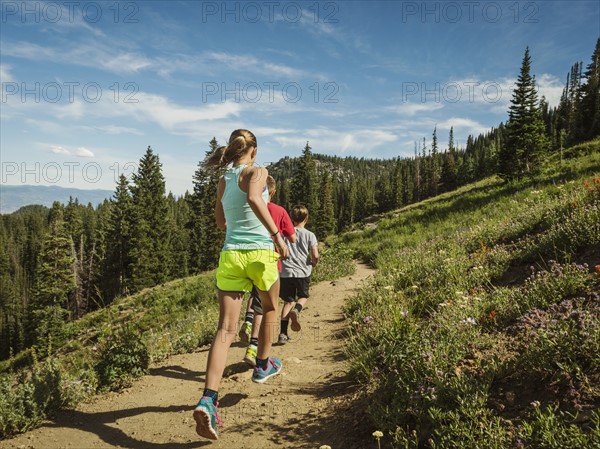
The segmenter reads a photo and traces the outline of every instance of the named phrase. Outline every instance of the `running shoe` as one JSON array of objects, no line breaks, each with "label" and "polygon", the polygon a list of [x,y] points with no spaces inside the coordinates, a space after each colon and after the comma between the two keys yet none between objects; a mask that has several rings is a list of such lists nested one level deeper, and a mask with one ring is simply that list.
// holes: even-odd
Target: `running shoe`
[{"label": "running shoe", "polygon": [[269,358],[267,362],[267,368],[263,369],[257,366],[255,366],[252,377],[252,381],[258,383],[263,383],[267,381],[267,379],[280,373],[282,368],[282,361],[278,358]]},{"label": "running shoe", "polygon": [[245,321],[242,325],[239,332],[239,337],[241,341],[242,342],[248,344],[250,341],[252,330],[252,323],[248,322]]},{"label": "running shoe", "polygon": [[196,422],[196,431],[199,436],[213,440],[218,440],[217,423],[221,427],[223,426],[218,412],[218,401],[215,405],[212,398],[203,396],[194,411],[193,416]]},{"label": "running shoe", "polygon": [[285,334],[280,334],[278,338],[278,343],[280,344],[284,344],[290,340],[289,336]]},{"label": "running shoe", "polygon": [[246,354],[243,360],[251,366],[253,367],[256,366],[257,348],[257,346],[253,345],[249,345],[246,350]]},{"label": "running shoe", "polygon": [[289,318],[291,322],[290,324],[291,328],[293,331],[298,332],[301,330],[301,325],[299,321],[300,312],[298,312],[298,310],[294,308],[289,313]]}]

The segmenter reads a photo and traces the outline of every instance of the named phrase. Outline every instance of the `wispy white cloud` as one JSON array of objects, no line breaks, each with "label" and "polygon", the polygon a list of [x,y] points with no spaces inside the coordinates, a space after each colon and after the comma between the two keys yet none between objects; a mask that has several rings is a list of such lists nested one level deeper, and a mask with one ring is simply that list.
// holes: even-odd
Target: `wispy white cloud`
[{"label": "wispy white cloud", "polygon": [[294,148],[301,148],[305,145],[307,140],[314,146],[316,152],[331,154],[355,154],[368,153],[397,141],[397,135],[390,130],[378,129],[360,129],[349,131],[342,131],[326,128],[316,128],[303,131],[297,131],[291,135],[284,136],[276,135],[273,140],[285,147]]},{"label": "wispy white cloud", "polygon": [[12,82],[13,78],[10,72],[11,67],[5,64],[0,64],[0,82],[3,83]]},{"label": "wispy white cloud", "polygon": [[71,153],[70,151],[63,147],[59,145],[51,145],[48,151],[54,154],[70,155]]},{"label": "wispy white cloud", "polygon": [[156,56],[150,57],[140,52],[127,50],[95,40],[93,41],[77,41],[71,46],[55,48],[24,41],[16,42],[7,42],[3,47],[3,55],[36,61],[45,61],[87,67],[121,75],[130,75],[147,71],[157,73],[160,77],[169,78],[176,73],[189,73],[220,74],[224,72],[245,73],[253,73],[265,78],[261,81],[275,82],[282,79],[297,81],[304,79],[325,81],[329,78],[321,73],[316,73],[249,55],[240,55],[232,53],[210,51],[194,54],[176,54],[168,56]]},{"label": "wispy white cloud", "polygon": [[23,41],[19,42],[7,42],[3,47],[3,55],[38,61],[42,60],[57,63],[68,64],[100,69],[119,74],[132,74],[152,67],[154,63],[150,58],[131,52],[124,52],[114,48],[108,47],[98,42],[79,42],[67,48],[56,48],[48,47],[29,42]]},{"label": "wispy white cloud", "polygon": [[449,131],[452,126],[455,130],[459,129],[462,134],[470,134],[476,136],[482,133],[489,131],[490,127],[471,119],[463,117],[451,117],[437,124],[438,131],[443,130],[447,130]]},{"label": "wispy white cloud", "polygon": [[[304,70],[278,63],[262,60],[256,57],[248,55],[241,55],[223,52],[212,52],[206,52],[205,57],[211,60],[216,61],[224,65],[229,69],[236,72],[252,72],[273,78],[281,76],[290,79],[300,79],[310,77],[314,77],[320,80],[326,80],[325,76],[321,74],[313,74]],[[270,79],[267,81],[275,81],[275,79]]]},{"label": "wispy white cloud", "polygon": [[100,131],[100,132],[113,135],[128,134],[136,135],[141,136],[145,134],[138,129],[134,128],[114,125],[104,125],[102,126],[90,126],[80,127],[83,129]]},{"label": "wispy white cloud", "polygon": [[94,153],[90,150],[84,147],[79,147],[74,151],[74,155],[78,156],[79,157],[92,158],[94,157]]},{"label": "wispy white cloud", "polygon": [[41,144],[48,152],[55,154],[69,156],[73,155],[74,156],[88,158],[93,158],[95,153],[87,148],[83,147],[73,148],[69,149],[64,146],[55,144]]},{"label": "wispy white cloud", "polygon": [[[103,38],[106,37],[105,33],[96,26],[92,26],[92,21],[86,21],[86,14],[81,8],[82,5],[78,2],[73,2],[69,5],[57,2],[41,2],[33,7],[43,9],[43,15],[52,26],[43,29],[46,32],[50,31],[61,33],[65,33],[75,31],[84,30],[97,37]],[[93,8],[85,8],[89,9],[90,19],[97,15],[97,11]],[[102,14],[101,9],[98,13]]]},{"label": "wispy white cloud", "polygon": [[564,83],[557,77],[550,74],[545,73],[536,78],[536,82],[537,84],[539,97],[544,96],[548,102],[551,107],[558,106],[564,87]]},{"label": "wispy white cloud", "polygon": [[418,103],[411,102],[407,102],[399,105],[391,106],[384,108],[386,110],[395,113],[399,115],[405,115],[412,116],[418,113],[429,113],[443,108],[445,106],[440,102]]}]

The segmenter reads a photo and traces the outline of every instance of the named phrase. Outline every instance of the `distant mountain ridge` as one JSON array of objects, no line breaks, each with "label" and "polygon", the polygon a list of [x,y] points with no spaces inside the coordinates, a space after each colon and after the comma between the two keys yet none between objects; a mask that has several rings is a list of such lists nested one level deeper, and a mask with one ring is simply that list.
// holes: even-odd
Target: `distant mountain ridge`
[{"label": "distant mountain ridge", "polygon": [[0,214],[8,214],[14,212],[24,206],[33,205],[40,205],[51,207],[54,201],[58,201],[64,204],[68,203],[70,197],[77,198],[80,204],[86,205],[90,203],[95,207],[106,199],[110,199],[114,192],[110,190],[66,188],[57,186],[17,185],[6,185],[2,184],[0,187]]}]

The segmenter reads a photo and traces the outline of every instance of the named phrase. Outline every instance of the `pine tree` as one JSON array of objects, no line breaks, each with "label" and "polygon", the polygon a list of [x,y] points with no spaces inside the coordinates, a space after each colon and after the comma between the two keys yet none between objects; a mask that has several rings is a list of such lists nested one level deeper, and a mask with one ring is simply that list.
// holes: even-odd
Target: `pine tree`
[{"label": "pine tree", "polygon": [[72,243],[71,251],[74,262],[72,268],[76,286],[69,301],[68,309],[73,313],[73,317],[78,318],[82,316],[84,312],[84,306],[83,302],[84,292],[84,271],[85,249],[85,243],[83,221],[81,207],[77,198],[74,200],[70,197],[64,213],[65,227],[66,231],[69,236]]},{"label": "pine tree", "polygon": [[[206,169],[201,160],[193,177],[193,192],[189,200],[191,222],[190,227],[190,272],[199,272],[217,267],[219,254],[224,242],[225,233],[217,228],[214,214],[218,181],[222,173]],[[209,149],[206,153],[206,158],[219,147],[217,140],[213,137],[209,144]]]},{"label": "pine tree", "polygon": [[106,251],[103,262],[103,282],[104,300],[106,304],[118,296],[122,296],[132,291],[133,286],[132,271],[133,254],[132,243],[134,227],[133,215],[134,211],[133,201],[130,192],[130,187],[126,177],[121,174],[113,197],[110,202],[106,236]]},{"label": "pine tree", "polygon": [[335,229],[335,222],[333,196],[332,183],[331,178],[328,171],[324,171],[321,184],[319,191],[321,195],[321,199],[316,218],[316,233],[319,240],[323,240],[334,233]]},{"label": "pine tree", "polygon": [[431,174],[431,182],[430,192],[432,196],[436,196],[438,194],[438,190],[440,179],[440,171],[438,157],[438,148],[437,131],[437,127],[434,127],[433,135],[432,139],[431,156],[430,168]]},{"label": "pine tree", "polygon": [[189,275],[189,244],[190,246],[189,232],[185,225],[190,221],[190,216],[189,205],[185,198],[183,197],[177,199],[170,193],[168,197],[169,209],[169,220],[172,231],[170,247],[172,252],[171,257],[173,261],[172,278],[181,278]]},{"label": "pine tree", "polygon": [[416,203],[421,200],[422,179],[421,170],[421,162],[418,151],[418,145],[415,140],[414,147],[414,170],[413,193],[413,199]]},{"label": "pine tree", "polygon": [[411,165],[408,160],[407,163],[402,164],[402,183],[403,187],[402,200],[402,204],[405,205],[412,203],[414,201],[415,183],[413,174],[411,171],[412,163]]},{"label": "pine tree", "polygon": [[57,202],[55,202],[49,215],[50,219],[49,229],[44,240],[42,252],[39,257],[39,266],[33,301],[29,305],[28,331],[30,342],[39,344],[48,344],[48,338],[61,338],[63,326],[69,315],[67,311],[69,296],[76,287],[73,271],[74,258],[72,254],[72,242],[65,228],[62,206]]},{"label": "pine tree", "polygon": [[457,158],[456,149],[454,145],[454,140],[453,127],[451,127],[449,135],[448,152],[444,155],[441,178],[441,181],[444,191],[451,191],[456,187],[457,167]]},{"label": "pine tree", "polygon": [[431,196],[430,188],[431,186],[431,159],[428,155],[428,150],[425,137],[423,137],[421,149],[421,174],[422,172],[421,187],[420,198],[425,199]]},{"label": "pine tree", "polygon": [[402,175],[402,160],[399,156],[395,161],[392,182],[392,191],[391,208],[394,209],[402,207],[404,204],[403,194],[404,188],[404,181]]},{"label": "pine tree", "polygon": [[597,41],[595,49],[592,55],[592,60],[586,68],[585,76],[586,82],[582,87],[582,96],[578,119],[581,125],[582,133],[581,140],[588,140],[600,135],[600,37]]},{"label": "pine tree", "polygon": [[293,205],[304,204],[307,208],[310,214],[318,208],[316,173],[316,165],[312,155],[311,148],[308,141],[303,151],[302,157],[299,158],[297,167],[292,180],[292,189],[290,195]]},{"label": "pine tree", "polygon": [[541,160],[546,143],[544,131],[544,124],[541,117],[535,84],[535,78],[530,75],[531,61],[528,47],[527,47],[524,56],[509,110],[509,119],[507,125],[507,138],[500,154],[500,175],[506,179],[520,178],[525,174],[530,175],[534,173]]},{"label": "pine tree", "polygon": [[169,246],[168,209],[165,193],[165,184],[158,155],[154,154],[150,146],[140,161],[137,172],[132,175],[133,183],[131,187],[133,206],[133,212],[132,249],[131,253],[132,263],[132,285],[133,291],[163,283],[170,278],[172,262],[170,258],[171,252]]}]

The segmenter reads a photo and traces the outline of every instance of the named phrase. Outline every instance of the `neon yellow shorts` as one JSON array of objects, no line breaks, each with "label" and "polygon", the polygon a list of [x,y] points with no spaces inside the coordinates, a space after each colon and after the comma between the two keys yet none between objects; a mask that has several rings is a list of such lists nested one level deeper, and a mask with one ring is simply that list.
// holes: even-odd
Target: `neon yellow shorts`
[{"label": "neon yellow shorts", "polygon": [[254,284],[260,290],[265,291],[269,290],[279,277],[278,267],[277,262],[280,256],[274,250],[268,249],[256,249],[254,250],[225,250],[221,251],[216,275],[218,288],[223,291],[250,292]]}]

